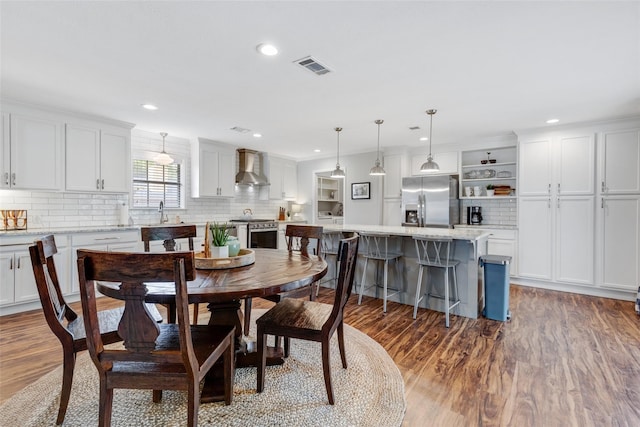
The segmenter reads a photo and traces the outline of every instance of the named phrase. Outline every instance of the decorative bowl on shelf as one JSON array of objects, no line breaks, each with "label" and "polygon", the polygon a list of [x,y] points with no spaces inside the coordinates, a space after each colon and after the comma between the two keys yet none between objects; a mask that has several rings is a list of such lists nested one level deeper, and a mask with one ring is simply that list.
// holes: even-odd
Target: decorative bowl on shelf
[{"label": "decorative bowl on shelf", "polygon": [[484,164],[482,165],[487,164],[487,160],[485,159],[486,160],[481,160],[481,164]]},{"label": "decorative bowl on shelf", "polygon": [[497,160],[495,159],[489,159],[489,163],[494,164],[492,163],[496,163]]}]

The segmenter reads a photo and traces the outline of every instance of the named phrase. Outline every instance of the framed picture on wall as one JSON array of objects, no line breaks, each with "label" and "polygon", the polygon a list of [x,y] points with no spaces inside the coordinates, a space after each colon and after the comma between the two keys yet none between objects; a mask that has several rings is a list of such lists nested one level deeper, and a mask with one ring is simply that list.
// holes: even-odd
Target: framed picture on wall
[{"label": "framed picture on wall", "polygon": [[359,183],[351,183],[351,200],[364,199],[370,199],[370,182],[363,182]]}]

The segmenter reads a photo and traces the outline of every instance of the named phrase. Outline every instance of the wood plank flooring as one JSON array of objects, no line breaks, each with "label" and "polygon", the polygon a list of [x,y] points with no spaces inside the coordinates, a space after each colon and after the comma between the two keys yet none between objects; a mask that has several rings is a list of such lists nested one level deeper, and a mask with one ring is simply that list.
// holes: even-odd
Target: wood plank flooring
[{"label": "wood plank flooring", "polygon": [[[404,378],[407,406],[403,426],[640,426],[640,318],[634,312],[633,303],[524,287],[511,286],[512,319],[506,323],[482,319],[474,320],[453,316],[450,329],[444,328],[444,314],[421,309],[414,322],[411,306],[390,303],[386,315],[382,313],[382,300],[366,297],[360,307],[352,296],[346,311],[346,322],[364,332],[380,343],[396,362]],[[62,362],[60,346],[46,325],[40,311],[0,317],[0,403]],[[319,300],[331,302],[331,291],[323,288]],[[99,304],[104,307],[116,306],[118,302],[102,298]],[[271,303],[255,298],[255,308],[269,307]],[[207,312],[201,314],[201,322],[206,322]]]}]

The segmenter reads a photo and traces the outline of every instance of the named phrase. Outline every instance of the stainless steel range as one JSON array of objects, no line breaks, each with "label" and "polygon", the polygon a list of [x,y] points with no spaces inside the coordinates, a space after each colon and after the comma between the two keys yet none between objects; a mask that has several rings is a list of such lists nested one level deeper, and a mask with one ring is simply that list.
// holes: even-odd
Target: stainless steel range
[{"label": "stainless steel range", "polygon": [[237,220],[231,220],[231,222],[238,223],[247,223],[247,248],[261,248],[278,249],[278,224],[275,220],[261,219],[254,219],[248,220],[241,219]]}]

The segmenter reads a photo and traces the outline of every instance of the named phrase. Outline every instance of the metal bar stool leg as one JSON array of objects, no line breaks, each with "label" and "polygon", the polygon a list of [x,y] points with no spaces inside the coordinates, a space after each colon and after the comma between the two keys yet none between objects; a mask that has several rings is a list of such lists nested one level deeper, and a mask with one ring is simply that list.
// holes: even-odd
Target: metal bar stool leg
[{"label": "metal bar stool leg", "polygon": [[387,309],[387,297],[388,277],[388,260],[384,260],[384,271],[383,278],[384,282],[383,287],[384,287],[383,292],[384,292],[383,299],[383,313],[386,313]]},{"label": "metal bar stool leg", "polygon": [[446,315],[445,321],[446,327],[449,328],[449,319],[450,309],[449,288],[449,281],[448,274],[449,268],[445,268],[445,299],[445,317]]},{"label": "metal bar stool leg", "polygon": [[424,267],[421,265],[419,268],[417,285],[416,290],[414,307],[413,314],[413,319],[416,319],[417,315],[418,305],[422,298],[421,291],[421,286],[423,275],[423,271]]},{"label": "metal bar stool leg", "polygon": [[367,269],[368,262],[368,258],[365,258],[365,262],[363,267],[363,271],[362,280],[360,286],[360,291],[358,301],[358,305],[362,305],[361,304],[363,293],[365,286],[365,281]]}]

